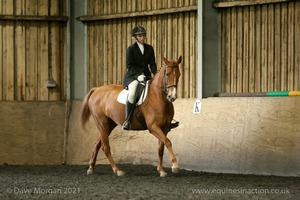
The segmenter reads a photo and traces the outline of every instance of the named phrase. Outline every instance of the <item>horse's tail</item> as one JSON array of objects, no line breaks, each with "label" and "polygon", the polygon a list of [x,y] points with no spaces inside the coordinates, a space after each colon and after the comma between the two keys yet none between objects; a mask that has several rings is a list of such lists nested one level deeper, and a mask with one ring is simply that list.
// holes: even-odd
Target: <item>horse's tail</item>
[{"label": "horse's tail", "polygon": [[89,99],[92,94],[96,89],[97,88],[92,88],[89,92],[85,97],[82,103],[81,114],[81,125],[84,130],[86,130],[85,127],[86,123],[89,119],[90,115],[91,114],[89,109],[88,104]]}]

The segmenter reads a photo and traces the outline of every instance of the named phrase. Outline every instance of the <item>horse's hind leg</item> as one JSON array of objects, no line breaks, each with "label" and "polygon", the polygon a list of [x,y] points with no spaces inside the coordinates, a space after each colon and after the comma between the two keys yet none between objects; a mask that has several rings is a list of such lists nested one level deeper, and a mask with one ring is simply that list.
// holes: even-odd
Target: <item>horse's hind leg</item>
[{"label": "horse's hind leg", "polygon": [[125,173],[119,169],[112,157],[111,154],[109,142],[108,135],[109,137],[109,134],[105,134],[105,132],[100,132],[103,133],[102,136],[102,150],[105,154],[107,158],[111,165],[112,169],[115,174],[119,176],[123,176]]},{"label": "horse's hind leg", "polygon": [[164,177],[168,175],[167,174],[164,170],[163,167],[163,162],[164,146],[164,142],[163,144],[160,140],[159,142],[158,153],[159,158],[158,162],[157,171],[159,172],[160,176],[160,177]]},{"label": "horse's hind leg", "polygon": [[98,153],[101,146],[101,135],[98,136],[100,137],[98,137],[93,150],[91,158],[89,162],[89,169],[87,171],[87,175],[92,175],[94,172],[94,168],[95,166]]}]

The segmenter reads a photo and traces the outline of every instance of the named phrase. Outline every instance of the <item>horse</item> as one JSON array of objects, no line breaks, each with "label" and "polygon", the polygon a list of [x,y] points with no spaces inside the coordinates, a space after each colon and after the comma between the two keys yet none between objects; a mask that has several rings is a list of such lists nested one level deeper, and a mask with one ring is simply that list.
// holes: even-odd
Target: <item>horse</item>
[{"label": "horse", "polygon": [[[168,60],[163,56],[163,60],[165,64],[153,77],[150,81],[147,96],[144,101],[140,106],[136,106],[134,110],[131,122],[131,130],[147,130],[157,138],[159,142],[158,153],[158,161],[157,170],[161,177],[165,177],[167,174],[163,167],[163,161],[164,147],[166,147],[169,153],[172,164],[172,173],[179,173],[180,169],[173,151],[171,142],[167,137],[168,132],[171,130],[171,125],[174,115],[174,108],[173,103],[177,97],[177,86],[180,75],[179,65],[181,62],[182,57],[181,56],[176,60]],[[125,174],[116,164],[111,155],[109,140],[109,135],[116,126],[122,125],[125,120],[125,106],[117,101],[117,96],[124,88],[124,86],[115,84],[105,85],[106,86],[95,87],[90,90],[85,97],[82,103],[81,114],[81,124],[84,130],[87,121],[89,120],[90,115],[92,115],[99,133],[89,163],[89,167],[86,174],[90,175],[93,174],[99,149],[101,148],[111,165],[113,172],[118,176],[122,176]],[[143,113],[145,123],[140,123],[135,116],[139,112]]]}]

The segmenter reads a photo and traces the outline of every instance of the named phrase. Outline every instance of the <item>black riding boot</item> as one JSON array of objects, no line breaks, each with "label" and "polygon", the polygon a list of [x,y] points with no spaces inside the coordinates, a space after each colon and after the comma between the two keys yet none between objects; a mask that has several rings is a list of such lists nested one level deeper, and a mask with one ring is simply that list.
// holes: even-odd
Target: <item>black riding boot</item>
[{"label": "black riding boot", "polygon": [[179,126],[179,122],[173,119],[174,122],[171,122],[171,129],[175,128]]},{"label": "black riding boot", "polygon": [[134,107],[134,105],[127,100],[126,105],[126,119],[122,126],[122,129],[125,130],[130,130],[131,126],[131,122],[130,124],[132,114]]}]

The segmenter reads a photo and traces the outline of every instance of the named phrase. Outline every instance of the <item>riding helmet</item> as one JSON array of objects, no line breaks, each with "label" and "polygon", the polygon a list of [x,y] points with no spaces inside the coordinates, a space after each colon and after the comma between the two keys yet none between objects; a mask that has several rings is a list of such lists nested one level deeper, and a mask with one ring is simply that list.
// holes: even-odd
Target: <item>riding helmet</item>
[{"label": "riding helmet", "polygon": [[135,26],[132,30],[132,37],[136,37],[134,36],[141,34],[146,34],[146,31],[144,27],[140,26]]}]

